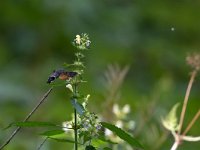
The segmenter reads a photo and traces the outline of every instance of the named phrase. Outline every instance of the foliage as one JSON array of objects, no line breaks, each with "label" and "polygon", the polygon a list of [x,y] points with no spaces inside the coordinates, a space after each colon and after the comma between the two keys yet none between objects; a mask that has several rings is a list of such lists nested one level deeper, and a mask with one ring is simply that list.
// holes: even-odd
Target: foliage
[{"label": "foliage", "polygon": [[162,123],[165,128],[169,130],[174,132],[178,130],[179,126],[178,123],[178,119],[176,115],[177,109],[179,105],[179,103],[177,103],[177,105],[176,103],[170,111],[165,118],[162,119]]},{"label": "foliage", "polygon": [[[74,40],[73,44],[79,51],[75,55],[76,59],[73,64],[69,64],[64,66],[71,69],[70,71],[58,70],[54,71],[50,76],[47,83],[52,84],[53,81],[58,78],[63,80],[64,79],[66,83],[66,87],[72,94],[71,99],[71,103],[74,108],[73,118],[71,121],[63,122],[62,130],[55,129],[43,132],[43,133],[39,134],[46,137],[44,141],[40,144],[39,149],[43,146],[47,139],[51,139],[55,140],[59,142],[63,142],[74,143],[74,149],[77,150],[79,145],[80,144],[85,146],[85,150],[95,150],[96,148],[91,144],[93,139],[98,139],[102,141],[107,142],[110,144],[114,144],[106,139],[105,135],[103,131],[103,127],[109,129],[123,140],[130,144],[134,148],[143,149],[143,146],[134,138],[121,129],[111,124],[104,122],[100,122],[97,115],[95,113],[91,113],[87,108],[88,102],[90,96],[89,94],[85,96],[79,96],[82,95],[79,91],[80,84],[83,82],[82,77],[85,67],[83,64],[82,59],[85,56],[81,53],[85,50],[89,48],[90,44],[89,35],[85,34],[77,35],[75,40]],[[56,128],[61,127],[49,122],[23,121],[25,122],[19,122],[11,123],[7,128],[14,126],[21,127],[52,127]],[[74,131],[74,141],[64,138],[64,133],[68,134],[70,129]],[[129,111],[128,105],[122,109],[124,113],[121,117],[124,118],[123,115],[126,115]],[[118,110],[114,109],[116,114],[120,115]],[[78,101],[84,100],[82,104]],[[62,138],[55,138],[59,136]],[[109,149],[106,146],[105,149]]]},{"label": "foliage", "polygon": [[[185,55],[195,50],[198,51],[200,46],[200,20],[199,0],[191,1],[186,0],[180,1],[157,0],[149,1],[132,1],[122,0],[114,1],[72,0],[61,0],[52,2],[51,0],[40,0],[33,1],[29,0],[23,1],[7,0],[1,2],[0,9],[0,29],[1,33],[0,38],[0,66],[1,70],[0,81],[0,128],[5,128],[10,122],[22,120],[36,102],[36,99],[42,95],[47,87],[46,82],[47,75],[53,70],[60,67],[63,62],[73,62],[74,58],[74,51],[71,42],[68,42],[75,33],[79,33],[86,31],[93,39],[91,48],[96,49],[87,55],[88,50],[85,54],[87,61],[83,65],[87,67],[83,76],[88,83],[80,87],[80,93],[90,93],[91,97],[89,102],[88,109],[98,114],[101,121],[109,121],[116,125],[118,120],[112,112],[113,107],[109,100],[112,93],[105,86],[104,74],[108,71],[107,66],[122,66],[129,66],[129,70],[124,79],[122,85],[113,99],[115,104],[118,104],[120,109],[127,104],[132,108],[126,119],[133,121],[133,128],[122,127],[125,131],[133,135],[143,143],[146,149],[151,150],[168,150],[171,145],[172,136],[169,136],[169,132],[161,125],[160,116],[167,114],[175,103],[179,102],[185,91],[185,85],[188,78],[188,68],[184,64]],[[70,115],[73,110],[70,100],[71,95],[63,87],[55,87],[52,93],[39,111],[32,116],[32,120],[45,121],[49,121],[59,125],[61,120],[71,120]],[[24,149],[35,149],[35,143],[32,141],[38,141],[42,138],[34,134],[45,129],[40,128],[28,129],[32,132],[21,132],[8,147],[9,150]],[[187,109],[183,126],[183,131],[196,112],[199,108],[199,87],[199,74],[195,79],[195,83],[193,87]],[[73,144],[65,144],[54,142],[48,142],[44,144],[44,149],[61,149],[64,147],[71,150]],[[185,150],[192,149],[200,147],[200,142],[184,142],[180,149]],[[200,129],[197,121],[187,134],[195,136],[200,133]],[[0,146],[8,135],[9,130],[4,131],[0,130]],[[57,81],[52,84],[61,85],[66,85],[65,82]],[[116,72],[115,84],[117,81],[120,72]],[[116,147],[122,143],[114,145]]]},{"label": "foliage", "polygon": [[188,103],[189,98],[192,86],[195,78],[200,68],[200,54],[196,53],[195,53],[187,56],[186,60],[188,64],[192,69],[191,76],[188,85],[185,95],[185,97],[184,99],[181,113],[179,123],[177,122],[176,111],[178,107],[178,104],[175,105],[166,117],[162,122],[165,127],[166,128],[170,131],[174,137],[174,143],[171,148],[171,150],[176,150],[178,147],[182,142],[183,141],[188,141],[193,142],[200,141],[200,137],[194,137],[185,135],[188,133],[188,132],[193,126],[196,121],[200,116],[200,108],[197,112],[184,131],[182,133],[182,129],[186,112],[186,110]]},{"label": "foliage", "polygon": [[102,126],[112,131],[113,132],[122,139],[130,144],[133,148],[142,149],[143,149],[143,147],[136,139],[132,137],[124,131],[121,129],[111,124],[104,122],[100,123],[102,124]]}]

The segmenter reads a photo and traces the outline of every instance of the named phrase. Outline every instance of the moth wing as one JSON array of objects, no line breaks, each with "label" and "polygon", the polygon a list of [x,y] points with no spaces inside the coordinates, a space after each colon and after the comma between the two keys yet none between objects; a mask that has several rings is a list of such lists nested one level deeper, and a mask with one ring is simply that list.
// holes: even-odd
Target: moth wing
[{"label": "moth wing", "polygon": [[66,72],[69,77],[73,77],[77,75],[77,72]]}]

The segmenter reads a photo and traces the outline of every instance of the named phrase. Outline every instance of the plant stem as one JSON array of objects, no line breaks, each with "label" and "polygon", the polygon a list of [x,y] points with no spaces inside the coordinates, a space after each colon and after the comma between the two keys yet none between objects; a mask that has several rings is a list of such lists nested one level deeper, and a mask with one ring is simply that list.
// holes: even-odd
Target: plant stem
[{"label": "plant stem", "polygon": [[[38,103],[33,109],[26,117],[23,121],[24,122],[26,122],[35,112],[44,101],[48,96],[51,92],[53,88],[50,88],[43,96],[39,101]],[[19,131],[20,131],[21,127],[19,127],[15,129],[7,140],[0,148],[0,150],[2,150],[5,146],[9,144],[10,142]]]},{"label": "plant stem", "polygon": [[78,145],[77,132],[77,113],[75,107],[74,110],[74,125],[75,123],[74,128],[74,132],[75,140],[75,144],[74,147],[75,145],[75,150],[78,150]]},{"label": "plant stem", "polygon": [[178,131],[179,136],[181,134],[181,130],[182,128],[185,115],[187,105],[189,97],[193,82],[197,73],[197,71],[195,70],[191,73],[191,77],[187,88],[185,96],[183,105],[182,109],[179,123],[180,127]]},{"label": "plant stem", "polygon": [[[75,108],[74,109],[74,136],[75,140],[74,149],[77,150],[78,150],[78,139],[77,136],[78,138],[77,127],[77,112]],[[77,83],[75,82],[74,87],[74,96],[76,99],[77,95]],[[76,79],[75,77],[75,81],[76,81],[78,81]]]},{"label": "plant stem", "polygon": [[173,145],[170,150],[176,150],[177,149],[179,144],[177,144],[179,143],[175,141]]},{"label": "plant stem", "polygon": [[39,146],[37,149],[38,150],[40,150],[47,140],[48,138],[47,136]]}]

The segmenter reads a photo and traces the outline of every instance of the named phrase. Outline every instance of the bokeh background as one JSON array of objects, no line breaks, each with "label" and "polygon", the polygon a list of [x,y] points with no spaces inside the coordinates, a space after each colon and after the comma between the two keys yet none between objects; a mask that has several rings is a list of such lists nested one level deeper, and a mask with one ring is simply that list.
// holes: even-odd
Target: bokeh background
[{"label": "bokeh background", "polygon": [[[91,95],[89,106],[90,110],[100,114],[104,111],[106,105],[100,105],[106,102],[107,90],[105,87],[105,72],[110,64],[117,64],[122,68],[128,64],[129,70],[120,89],[121,96],[117,102],[120,106],[129,104],[131,108],[131,112],[130,116],[136,123],[137,134],[136,136],[144,145],[149,150],[155,150],[157,149],[168,150],[173,143],[173,137],[166,132],[161,123],[161,116],[167,114],[173,105],[178,102],[182,103],[189,78],[190,68],[186,65],[185,60],[187,53],[200,50],[200,0],[195,0],[191,1],[187,0],[153,0],[149,1],[145,0],[57,0],[6,0],[0,2],[0,128],[2,129],[12,122],[21,121],[30,111],[40,98],[50,87],[45,83],[49,75],[54,69],[61,68],[64,62],[69,63],[73,62],[75,49],[71,43],[77,34],[83,33],[88,33],[92,42],[90,50],[86,52],[85,65],[87,66],[85,72],[85,78],[88,82],[83,87],[80,92]],[[55,122],[59,124],[66,120],[71,118],[72,109],[69,100],[69,95],[65,87],[58,87],[52,93],[48,99],[31,119],[31,120]],[[40,130],[35,129],[23,129],[7,147],[6,150],[34,150],[41,142],[43,138],[37,135]],[[199,108],[200,92],[200,74],[196,79],[191,93],[184,125],[184,128]],[[43,149],[65,149],[72,144],[57,143],[53,141],[49,141],[44,145]],[[183,150],[196,150],[200,149],[200,143],[190,143],[186,142],[179,148]],[[0,143],[3,143],[13,129],[0,130]],[[198,136],[200,132],[200,121],[198,121],[190,131],[190,135]],[[164,141],[159,141],[162,137]]]}]

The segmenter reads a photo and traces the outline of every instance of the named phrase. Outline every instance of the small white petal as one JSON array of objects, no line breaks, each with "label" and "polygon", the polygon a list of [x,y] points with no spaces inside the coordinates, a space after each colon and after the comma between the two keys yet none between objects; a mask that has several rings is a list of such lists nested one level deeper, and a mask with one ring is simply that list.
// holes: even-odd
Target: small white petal
[{"label": "small white petal", "polygon": [[105,129],[105,135],[107,136],[111,136],[112,135],[112,131],[108,130],[110,129]]},{"label": "small white petal", "polygon": [[86,45],[88,48],[90,45],[91,41],[87,40]]},{"label": "small white petal", "polygon": [[87,104],[88,103],[84,102],[83,101],[82,106],[86,109]]},{"label": "small white petal", "polygon": [[120,112],[118,104],[114,104],[113,107],[113,113],[116,115],[120,114]]},{"label": "small white petal", "polygon": [[62,123],[63,129],[64,131],[68,131],[71,130],[72,126],[71,122],[66,122],[68,121]]},{"label": "small white petal", "polygon": [[123,122],[120,120],[119,119],[116,123],[116,125],[118,128],[122,128],[123,126]]},{"label": "small white petal", "polygon": [[72,92],[73,92],[73,89],[71,84],[67,84],[66,87],[68,89]]},{"label": "small white petal", "polygon": [[126,114],[130,113],[130,105],[126,104],[123,108],[122,111],[125,115]]},{"label": "small white petal", "polygon": [[86,96],[86,100],[88,100],[90,98],[90,94],[89,94]]},{"label": "small white petal", "polygon": [[81,42],[81,38],[80,35],[76,35],[76,40],[75,38],[76,44],[79,44],[79,46]]},{"label": "small white petal", "polygon": [[135,130],[136,125],[135,121],[132,120],[128,122],[128,127],[133,130],[134,128]]}]

